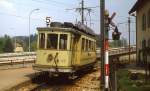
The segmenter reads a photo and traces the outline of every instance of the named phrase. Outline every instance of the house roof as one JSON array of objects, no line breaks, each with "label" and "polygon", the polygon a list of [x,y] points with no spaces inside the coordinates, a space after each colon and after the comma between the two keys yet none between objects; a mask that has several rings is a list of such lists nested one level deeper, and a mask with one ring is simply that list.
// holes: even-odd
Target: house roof
[{"label": "house roof", "polygon": [[143,6],[146,2],[150,1],[150,0],[137,0],[137,1],[134,5],[129,12],[129,14],[130,14],[136,11],[138,8]]}]

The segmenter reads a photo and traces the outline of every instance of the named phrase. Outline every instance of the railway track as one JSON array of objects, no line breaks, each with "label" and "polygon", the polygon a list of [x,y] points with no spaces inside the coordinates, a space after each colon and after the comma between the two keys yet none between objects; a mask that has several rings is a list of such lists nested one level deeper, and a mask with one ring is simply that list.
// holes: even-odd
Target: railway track
[{"label": "railway track", "polygon": [[7,91],[100,91],[100,84],[99,80],[100,76],[100,71],[97,69],[92,69],[94,70],[86,71],[79,72],[78,77],[75,79],[70,79],[65,76],[53,77],[48,76],[46,73],[39,73],[41,74],[33,78],[29,81],[22,83],[14,87]]},{"label": "railway track", "polygon": [[[48,77],[47,74],[45,74],[41,73],[40,75],[32,77],[31,80],[27,81],[16,86],[8,90],[9,91],[99,91],[100,89],[100,72],[97,67],[96,70],[92,70],[87,72],[80,72],[80,73],[76,80],[75,78],[74,80],[68,79],[65,77],[59,76],[61,77]],[[36,58],[36,54],[34,53],[30,55],[30,54],[26,53],[24,54],[16,54],[4,55],[0,55],[0,66],[1,68],[2,64],[19,64],[23,63],[23,67],[24,65],[24,63],[33,62],[33,64]],[[7,59],[11,59],[11,61],[9,60]],[[5,59],[7,60],[2,60]],[[122,51],[121,52],[122,54]],[[17,59],[19,60],[16,60]]]}]

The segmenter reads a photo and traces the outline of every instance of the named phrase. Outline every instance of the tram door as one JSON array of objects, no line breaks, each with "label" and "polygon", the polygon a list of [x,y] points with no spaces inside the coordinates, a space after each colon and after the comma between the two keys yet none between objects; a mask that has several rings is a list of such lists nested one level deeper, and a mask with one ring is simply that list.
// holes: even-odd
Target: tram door
[{"label": "tram door", "polygon": [[80,47],[79,43],[80,45],[80,37],[82,36],[78,35],[75,35],[73,39],[73,43],[72,52],[72,60],[73,58],[72,62],[73,60],[72,64],[74,65],[78,64],[79,58],[80,60],[79,56],[80,52],[79,54],[80,50],[79,52],[80,48],[78,47]]}]

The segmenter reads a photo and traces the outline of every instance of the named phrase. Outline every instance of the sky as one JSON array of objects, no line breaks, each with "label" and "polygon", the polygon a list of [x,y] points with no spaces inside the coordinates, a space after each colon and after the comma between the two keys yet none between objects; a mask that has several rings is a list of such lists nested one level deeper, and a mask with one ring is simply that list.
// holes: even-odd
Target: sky
[{"label": "sky", "polygon": [[[63,22],[68,21],[66,22],[71,22],[75,23],[76,21],[80,21],[80,14],[73,9],[74,8],[76,8],[80,6],[80,4],[81,0],[0,0],[0,36],[2,36],[5,34],[12,36],[24,36],[24,35],[28,36],[29,34],[29,16],[31,17],[30,22],[31,20],[30,26],[31,34],[37,33],[36,27],[44,27],[46,26],[45,17],[51,17],[51,21],[58,21]],[[136,0],[105,0],[106,4],[106,8],[110,13],[111,16],[113,12],[116,12],[117,14],[113,21],[117,24],[120,23],[127,22],[128,12],[132,7],[135,4]],[[86,20],[88,21],[85,23],[93,29],[95,33],[99,34],[100,28],[100,11],[99,7],[95,8],[92,8],[91,17],[91,27],[90,25],[90,18],[88,12],[85,12]],[[100,6],[100,0],[84,0],[85,4],[85,7],[91,7]],[[122,33],[122,37],[127,38],[128,34],[128,28],[126,23],[122,24],[119,24],[119,29]],[[135,42],[135,29],[134,24],[135,26],[135,21],[134,17],[130,19],[134,22],[133,23],[131,29],[131,42]],[[32,10],[39,8],[38,9],[40,10],[36,11],[35,11],[30,15],[29,15]],[[66,10],[68,9],[72,9],[73,10]]]}]

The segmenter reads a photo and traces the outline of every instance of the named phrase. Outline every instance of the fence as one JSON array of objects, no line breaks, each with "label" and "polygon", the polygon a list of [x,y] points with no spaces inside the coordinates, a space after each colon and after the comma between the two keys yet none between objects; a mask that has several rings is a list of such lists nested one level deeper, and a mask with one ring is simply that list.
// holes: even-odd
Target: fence
[{"label": "fence", "polygon": [[23,52],[21,53],[8,53],[0,54],[0,64],[1,68],[3,66],[10,65],[11,66],[15,65],[22,64],[23,68],[25,65],[25,64],[34,63],[36,59],[36,53],[34,52]]}]

